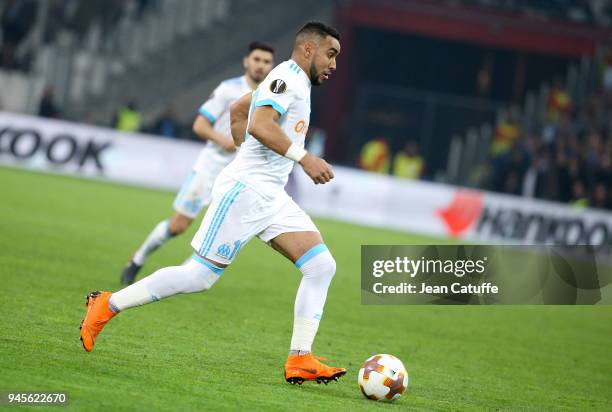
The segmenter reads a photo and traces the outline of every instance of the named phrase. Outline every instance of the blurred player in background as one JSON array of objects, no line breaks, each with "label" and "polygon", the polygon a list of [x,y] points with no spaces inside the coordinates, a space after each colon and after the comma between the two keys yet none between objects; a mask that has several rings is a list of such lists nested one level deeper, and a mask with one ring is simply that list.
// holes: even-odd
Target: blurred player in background
[{"label": "blurred player in background", "polygon": [[231,107],[231,130],[235,143],[242,146],[237,156],[219,175],[214,185],[211,204],[192,243],[195,252],[190,262],[180,266],[164,268],[118,292],[92,292],[87,299],[87,314],[82,324],[81,337],[85,350],[91,351],[97,336],[108,321],[118,312],[177,294],[209,290],[235,257],[242,246],[257,236],[293,262],[303,275],[295,300],[293,333],[285,370],[285,378],[288,382],[301,384],[305,381],[327,382],[338,379],[346,373],[346,369],[327,366],[312,354],[311,347],[319,327],[329,286],[336,270],[336,263],[312,220],[283,189],[296,161],[316,184],[323,184],[334,178],[330,164],[303,149],[310,116],[310,102],[311,86],[325,82],[336,68],[336,58],[340,51],[339,35],[336,30],[320,22],[309,22],[298,31],[291,59],[275,67],[254,92],[241,97]]},{"label": "blurred player in background", "polygon": [[173,206],[175,212],[173,216],[158,223],[150,233],[138,250],[134,253],[121,274],[121,283],[125,285],[132,284],[149,255],[159,248],[168,240],[185,232],[202,209],[210,203],[212,187],[218,174],[234,157],[236,149],[230,131],[230,104],[242,96],[256,89],[259,84],[268,74],[273,67],[273,48],[265,43],[254,42],[249,45],[248,53],[243,60],[245,75],[226,80],[220,83],[200,109],[193,125],[193,131],[207,143],[200,153],[191,173],[187,178],[175,199]]}]

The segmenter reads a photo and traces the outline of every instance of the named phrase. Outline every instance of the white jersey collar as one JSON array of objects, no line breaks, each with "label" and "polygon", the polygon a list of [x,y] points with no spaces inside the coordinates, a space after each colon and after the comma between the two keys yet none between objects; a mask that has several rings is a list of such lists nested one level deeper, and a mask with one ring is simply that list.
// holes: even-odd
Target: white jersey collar
[{"label": "white jersey collar", "polygon": [[257,85],[255,89],[251,89],[251,88],[247,80],[247,75],[245,74],[241,76],[241,79],[245,88],[252,90],[255,90],[257,87]]}]

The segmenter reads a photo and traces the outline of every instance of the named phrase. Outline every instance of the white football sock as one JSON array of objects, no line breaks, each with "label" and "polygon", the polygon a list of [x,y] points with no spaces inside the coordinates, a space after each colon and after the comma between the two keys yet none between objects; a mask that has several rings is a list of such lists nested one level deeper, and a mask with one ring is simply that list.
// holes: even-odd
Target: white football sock
[{"label": "white football sock", "polygon": [[322,315],[328,289],[336,270],[336,265],[335,261],[325,245],[319,244],[311,249],[295,263],[303,275],[296,297],[294,311],[294,324],[290,350],[301,353],[311,351],[311,347],[317,332]]},{"label": "white football sock", "polygon": [[113,293],[109,301],[110,308],[116,312],[122,311],[129,308],[146,304],[171,296],[182,293],[193,293],[208,290],[217,280],[224,270],[194,254],[190,262],[182,266],[166,267],[117,292]]},{"label": "white football sock", "polygon": [[319,326],[319,320],[310,320],[296,317],[294,320],[293,331],[289,355],[302,355],[311,352],[311,348]]},{"label": "white football sock", "polygon": [[158,223],[138,250],[137,250],[132,259],[135,264],[142,266],[150,254],[152,253],[172,237],[169,231],[169,220],[165,220]]}]

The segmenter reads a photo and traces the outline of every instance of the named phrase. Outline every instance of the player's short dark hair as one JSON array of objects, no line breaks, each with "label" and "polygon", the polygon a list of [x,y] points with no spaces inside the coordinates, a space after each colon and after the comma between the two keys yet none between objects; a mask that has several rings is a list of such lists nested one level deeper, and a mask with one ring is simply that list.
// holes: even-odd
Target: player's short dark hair
[{"label": "player's short dark hair", "polygon": [[254,41],[249,44],[248,49],[247,56],[251,54],[254,50],[262,50],[274,54],[274,48],[270,45],[269,44],[257,41]]},{"label": "player's short dark hair", "polygon": [[318,21],[308,21],[300,28],[296,34],[296,38],[297,37],[303,34],[315,34],[323,38],[329,35],[330,36],[340,41],[340,33],[334,28],[322,22]]}]

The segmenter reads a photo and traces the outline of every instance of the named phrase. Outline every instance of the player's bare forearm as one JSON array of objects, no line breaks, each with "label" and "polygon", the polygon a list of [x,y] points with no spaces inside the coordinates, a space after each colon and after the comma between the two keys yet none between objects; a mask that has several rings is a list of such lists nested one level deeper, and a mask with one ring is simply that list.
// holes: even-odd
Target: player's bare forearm
[{"label": "player's bare forearm", "polygon": [[284,132],[277,122],[280,117],[279,113],[270,106],[262,106],[256,108],[252,114],[251,120],[249,123],[248,132],[265,146],[279,154],[284,156],[291,145],[291,141]]},{"label": "player's bare forearm", "polygon": [[215,140],[215,132],[212,123],[208,119],[201,115],[197,115],[192,127],[193,132],[202,140]]},{"label": "player's bare forearm", "polygon": [[[262,106],[255,109],[251,117],[248,128],[248,132],[265,146],[279,154],[285,156],[292,142],[277,123],[280,116],[278,112],[270,106]],[[311,154],[307,153],[299,162],[306,174],[312,179],[315,184],[323,184],[329,182],[334,176],[332,168],[326,161]]]},{"label": "player's bare forearm", "polygon": [[231,132],[233,140],[236,146],[240,146],[244,141],[246,131],[249,108],[251,104],[252,95],[251,93],[247,93],[230,105],[230,116]]},{"label": "player's bare forearm", "polygon": [[208,119],[201,115],[198,115],[195,120],[193,124],[192,129],[197,136],[203,140],[211,140],[215,142],[228,151],[231,152],[235,151],[235,146],[233,142],[229,137],[222,134],[214,130],[212,123]]}]

